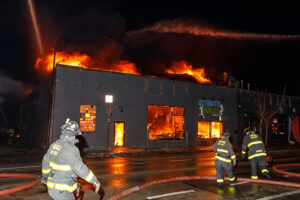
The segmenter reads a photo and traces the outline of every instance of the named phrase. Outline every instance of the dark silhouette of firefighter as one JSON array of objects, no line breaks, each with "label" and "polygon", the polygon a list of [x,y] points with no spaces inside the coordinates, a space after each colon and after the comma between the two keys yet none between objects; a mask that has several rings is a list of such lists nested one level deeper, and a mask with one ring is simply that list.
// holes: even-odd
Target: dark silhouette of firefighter
[{"label": "dark silhouette of firefighter", "polygon": [[77,123],[68,119],[67,119],[65,123],[61,128],[61,134],[60,138],[51,145],[46,153],[43,158],[42,165],[42,183],[47,185],[49,195],[54,199],[66,199],[70,200],[75,199],[73,192],[77,189],[77,176],[78,176],[90,183],[94,185],[96,194],[100,189],[100,183],[97,178],[93,173],[83,162],[78,148],[74,145],[80,141],[74,137],[82,134]]},{"label": "dark silhouette of firefighter", "polygon": [[242,148],[242,158],[245,159],[246,157],[246,152],[248,148],[248,159],[250,163],[251,167],[251,178],[254,179],[258,179],[257,167],[258,168],[260,169],[262,174],[264,175],[269,179],[271,178],[268,170],[266,167],[266,159],[267,155],[264,144],[261,137],[256,133],[254,129],[250,128],[249,128],[245,130],[245,134],[246,134],[243,139]]},{"label": "dark silhouette of firefighter", "polygon": [[213,151],[215,154],[216,161],[215,162],[215,167],[217,175],[217,184],[219,188],[223,188],[224,184],[224,177],[223,172],[225,169],[227,175],[231,185],[236,182],[237,182],[237,178],[234,176],[233,171],[233,166],[236,166],[236,157],[232,148],[232,145],[230,141],[229,142],[230,132],[225,130],[222,134],[222,138],[216,141],[213,146]]}]

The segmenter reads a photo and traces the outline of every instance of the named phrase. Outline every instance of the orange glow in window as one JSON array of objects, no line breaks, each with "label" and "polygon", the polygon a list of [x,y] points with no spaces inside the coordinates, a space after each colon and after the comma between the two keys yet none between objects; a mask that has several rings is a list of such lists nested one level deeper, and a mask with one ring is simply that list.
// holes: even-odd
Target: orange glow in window
[{"label": "orange glow in window", "polygon": [[223,127],[223,126],[222,122],[211,122],[211,138],[220,138],[221,136],[222,131]]},{"label": "orange glow in window", "polygon": [[208,139],[206,138],[210,138],[210,122],[198,122],[198,137],[199,139],[203,138]]},{"label": "orange glow in window", "polygon": [[198,139],[205,139],[220,138],[223,130],[223,123],[221,122],[212,122],[202,121],[198,121]]},{"label": "orange glow in window", "polygon": [[83,132],[95,132],[96,122],[96,106],[88,105],[81,105],[80,108],[80,130]]},{"label": "orange glow in window", "polygon": [[114,142],[114,146],[124,146],[124,131],[125,123],[123,122],[115,122],[115,131]]}]

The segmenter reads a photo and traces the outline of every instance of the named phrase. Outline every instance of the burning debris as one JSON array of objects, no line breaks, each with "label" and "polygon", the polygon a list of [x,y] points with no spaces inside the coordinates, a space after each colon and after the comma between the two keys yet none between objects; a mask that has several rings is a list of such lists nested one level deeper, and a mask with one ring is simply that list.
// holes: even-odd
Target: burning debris
[{"label": "burning debris", "polygon": [[184,108],[182,107],[157,106],[156,106],[148,106],[148,119],[147,128],[149,135],[149,140],[158,140],[171,139],[175,139],[179,140],[184,139]]}]

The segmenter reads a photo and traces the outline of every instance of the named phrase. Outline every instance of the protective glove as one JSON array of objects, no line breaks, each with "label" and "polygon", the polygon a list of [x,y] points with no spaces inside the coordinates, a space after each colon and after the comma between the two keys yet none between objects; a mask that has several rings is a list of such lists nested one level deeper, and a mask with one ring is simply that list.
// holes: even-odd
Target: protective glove
[{"label": "protective glove", "polygon": [[233,167],[236,167],[237,163],[236,159],[233,159]]},{"label": "protective glove", "polygon": [[246,154],[242,154],[242,158],[245,159],[246,158]]},{"label": "protective glove", "polygon": [[46,185],[48,180],[48,177],[44,175],[41,177],[41,183]]},{"label": "protective glove", "polygon": [[98,194],[101,186],[100,182],[98,181],[99,180],[95,181],[93,185],[94,185],[95,189],[95,193],[97,193]]}]

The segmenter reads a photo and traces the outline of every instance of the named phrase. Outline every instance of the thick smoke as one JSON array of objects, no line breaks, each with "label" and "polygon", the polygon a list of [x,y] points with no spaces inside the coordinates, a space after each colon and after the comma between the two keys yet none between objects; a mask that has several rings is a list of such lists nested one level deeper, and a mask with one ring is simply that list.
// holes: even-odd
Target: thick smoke
[{"label": "thick smoke", "polygon": [[4,101],[8,100],[9,101],[18,101],[29,95],[29,93],[32,91],[31,86],[27,85],[25,85],[22,81],[16,80],[0,71],[0,104]]},{"label": "thick smoke", "polygon": [[[54,47],[57,51],[64,51],[68,53],[78,52],[89,55],[93,60],[94,65],[105,66],[112,66],[124,59],[123,57],[123,45],[119,42],[126,32],[126,20],[118,13],[113,11],[108,1],[97,2],[89,1],[84,1],[74,4],[73,1],[67,1],[53,0],[39,6],[40,17],[42,33],[45,37],[44,38],[48,52]],[[65,12],[61,12],[62,8],[67,8]]]}]

